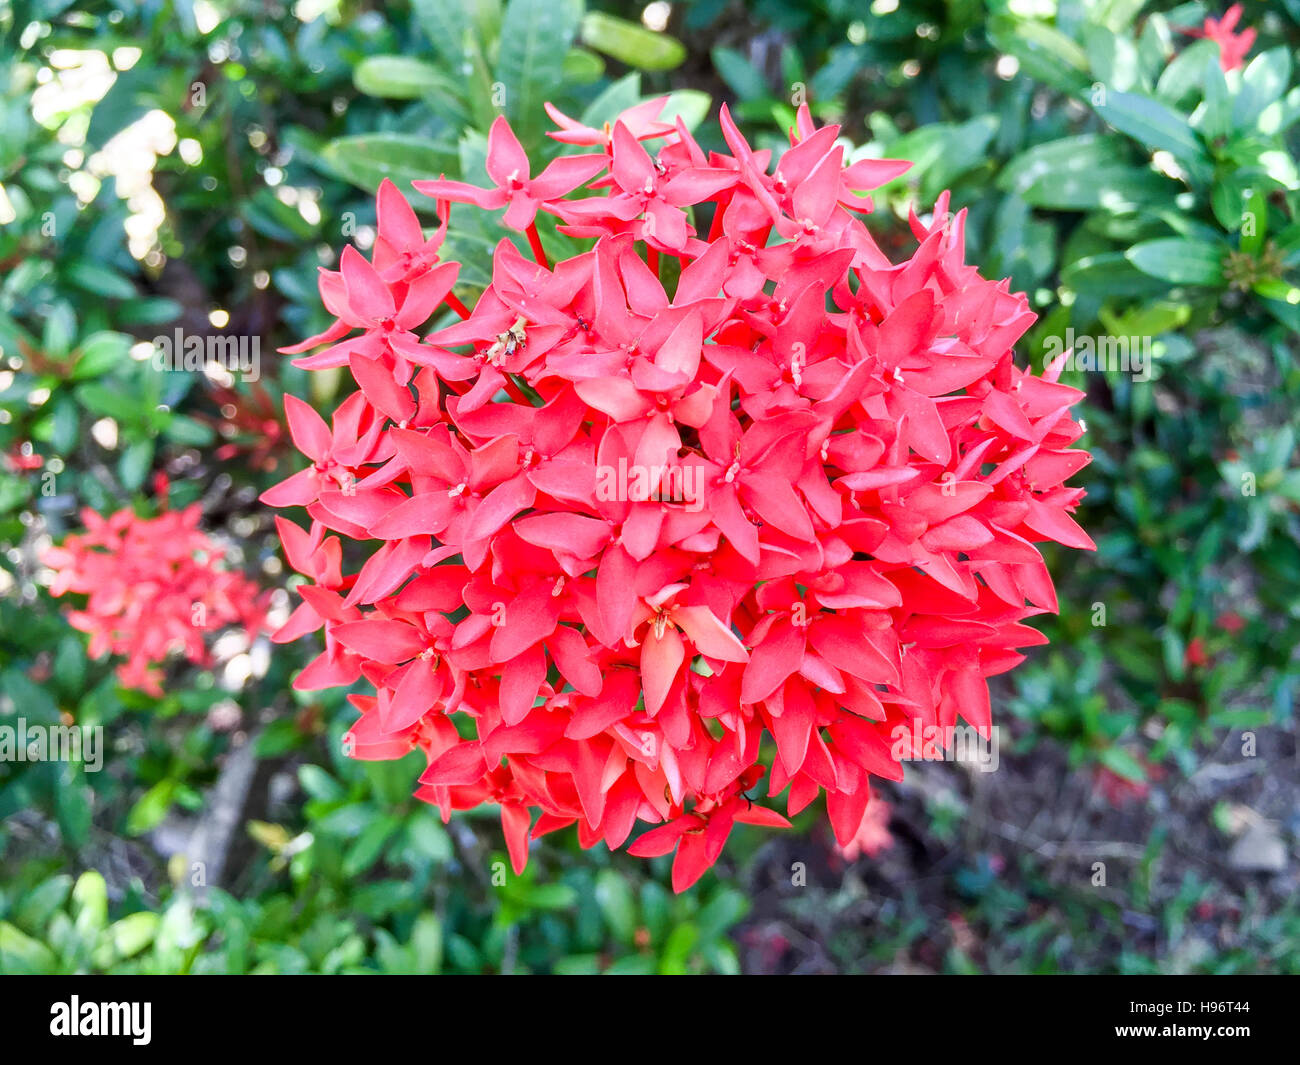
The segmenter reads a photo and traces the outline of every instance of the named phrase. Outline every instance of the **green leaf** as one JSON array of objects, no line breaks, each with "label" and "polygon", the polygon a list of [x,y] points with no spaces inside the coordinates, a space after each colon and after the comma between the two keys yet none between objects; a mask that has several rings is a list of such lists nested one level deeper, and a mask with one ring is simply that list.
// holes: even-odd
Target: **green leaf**
[{"label": "green leaf", "polygon": [[436,974],[441,971],[443,952],[442,924],[434,914],[425,913],[416,919],[412,932],[410,947],[413,953],[417,972],[424,975]]},{"label": "green leaf", "polygon": [[410,183],[415,180],[435,179],[444,174],[456,174],[458,170],[458,156],[454,146],[407,134],[395,133],[379,133],[358,135],[334,139],[321,151],[322,158],[338,177],[372,194],[376,192],[383,179],[387,177],[418,207],[433,212],[436,206],[433,200],[414,192]]},{"label": "green leaf", "polygon": [[564,60],[575,38],[582,15],[582,0],[510,0],[504,12],[496,62],[496,74],[505,91],[505,109],[517,137],[526,148],[538,147],[545,113],[542,105],[562,86]]},{"label": "green leaf", "polygon": [[89,336],[80,344],[71,377],[76,380],[97,377],[127,363],[130,357],[131,339],[124,334],[110,331],[100,331]]},{"label": "green leaf", "polygon": [[820,65],[807,84],[808,94],[813,100],[832,100],[840,96],[862,69],[864,60],[863,52],[856,46],[845,44],[832,49],[824,64]]},{"label": "green leaf", "polygon": [[1286,227],[1277,233],[1274,242],[1276,248],[1283,257],[1284,264],[1290,268],[1300,264],[1300,221]]},{"label": "green leaf", "polygon": [[1143,273],[1176,284],[1187,284],[1221,287],[1223,283],[1222,263],[1226,249],[1216,244],[1179,238],[1162,238],[1141,243],[1128,250],[1126,257]]},{"label": "green leaf", "polygon": [[1173,36],[1167,20],[1158,12],[1145,20],[1138,41],[1137,52],[1140,80],[1143,87],[1149,89],[1153,87],[1175,51]]},{"label": "green leaf", "polygon": [[254,752],[258,758],[274,758],[294,749],[301,743],[302,735],[292,719],[279,719],[269,723],[254,741]]},{"label": "green leaf", "polygon": [[5,473],[0,473],[0,514],[6,514],[24,505],[28,502],[31,493],[27,482],[23,478]]},{"label": "green leaf", "polygon": [[0,969],[7,974],[20,974],[29,975],[54,973],[58,966],[57,959],[46,945],[28,936],[8,922],[0,921]]},{"label": "green leaf", "polygon": [[1131,39],[1126,36],[1118,36],[1103,26],[1087,25],[1084,31],[1084,42],[1094,78],[1112,91],[1117,90],[1127,91],[1133,88],[1139,80],[1138,57],[1137,50]]},{"label": "green leaf", "polygon": [[715,46],[711,53],[713,65],[719,75],[742,100],[764,99],[772,94],[763,76],[745,57],[735,50],[721,46]]},{"label": "green leaf", "polygon": [[567,955],[557,960],[553,967],[553,974],[558,975],[597,975],[601,973],[600,965],[601,959],[600,954],[582,954],[580,955]]},{"label": "green leaf", "polygon": [[1096,22],[1116,32],[1121,32],[1129,29],[1137,15],[1145,5],[1146,0],[1097,0],[1090,7],[1090,17]]},{"label": "green leaf", "polygon": [[635,901],[626,877],[615,870],[608,869],[600,872],[596,879],[595,893],[597,904],[606,923],[617,940],[624,943],[632,943],[637,927],[637,914]]},{"label": "green leaf", "polygon": [[127,72],[117,74],[110,88],[93,108],[86,138],[89,144],[101,147],[116,134],[157,106],[158,81],[160,70],[156,64],[140,63]]},{"label": "green leaf", "polygon": [[465,36],[473,31],[474,0],[413,0],[412,6],[421,29],[439,55],[455,69],[459,68],[464,54]]},{"label": "green leaf", "polygon": [[186,896],[173,901],[162,916],[161,922],[155,939],[156,947],[159,951],[187,950],[201,942],[205,934],[204,928],[198,920],[194,905]]},{"label": "green leaf", "polygon": [[583,48],[574,47],[566,54],[563,65],[563,79],[568,84],[582,85],[596,83],[604,73],[605,63],[600,56]]},{"label": "green leaf", "polygon": [[95,414],[114,418],[121,422],[132,423],[138,420],[141,413],[137,398],[100,383],[92,383],[76,387],[75,395],[84,408]]},{"label": "green leaf", "polygon": [[71,396],[66,393],[57,397],[53,402],[51,412],[33,429],[33,439],[46,442],[60,455],[68,455],[76,445],[79,435],[79,420],[78,406]]},{"label": "green leaf", "polygon": [[141,911],[127,916],[116,922],[108,928],[106,933],[107,939],[118,958],[129,958],[139,953],[152,943],[159,927],[160,919],[159,914],[149,911]]},{"label": "green leaf", "polygon": [[1150,150],[1165,149],[1186,163],[1208,162],[1201,144],[1193,132],[1186,117],[1154,99],[1136,94],[1121,92],[1107,92],[1105,102],[1093,107],[1097,114],[1118,130],[1133,138]]},{"label": "green leaf", "polygon": [[1191,42],[1174,57],[1160,75],[1156,85],[1156,95],[1166,104],[1176,106],[1194,91],[1201,88],[1207,62],[1218,64],[1218,47],[1215,42],[1203,39]]},{"label": "green leaf", "polygon": [[1232,125],[1238,129],[1246,129],[1255,125],[1264,110],[1282,97],[1290,84],[1292,64],[1288,48],[1278,47],[1256,56],[1250,62],[1242,73],[1241,86],[1233,102],[1232,111]]},{"label": "green leaf", "polygon": [[1186,653],[1186,646],[1180,634],[1170,627],[1165,627],[1161,639],[1162,656],[1166,671],[1174,682],[1181,682],[1186,674],[1187,670]]},{"label": "green leaf", "polygon": [[239,216],[256,231],[272,239],[287,243],[300,243],[310,238],[315,231],[315,226],[306,220],[297,208],[281,201],[270,188],[265,188],[240,204],[238,210]]},{"label": "green leaf", "polygon": [[541,910],[565,910],[573,908],[577,902],[577,892],[570,885],[559,883],[547,883],[539,884],[526,882],[515,882],[514,894],[524,905]]},{"label": "green leaf", "polygon": [[1258,161],[1267,177],[1289,191],[1300,189],[1300,171],[1289,152],[1282,150],[1267,150],[1259,154]]},{"label": "green leaf", "polygon": [[915,166],[900,181],[918,183],[923,201],[929,202],[960,175],[986,163],[988,146],[997,130],[998,116],[985,114],[960,124],[937,123],[925,126],[903,136],[888,146],[889,157],[911,160]]},{"label": "green leaf", "polygon": [[154,441],[151,439],[137,440],[124,449],[118,461],[118,475],[124,487],[131,491],[135,491],[141,487],[152,468],[155,451]]},{"label": "green leaf", "polygon": [[1026,189],[1021,195],[1029,205],[1045,209],[1085,211],[1099,209],[1118,215],[1128,214],[1143,206],[1157,203],[1173,194],[1176,190],[1170,180],[1153,171],[1122,166],[1095,169],[1092,173],[1074,172],[1042,178]]},{"label": "green leaf", "polygon": [[1252,286],[1253,290],[1263,298],[1282,302],[1294,308],[1300,305],[1300,289],[1281,279],[1266,279],[1257,282]]},{"label": "green leaf", "polygon": [[47,356],[56,359],[61,359],[71,351],[77,332],[77,319],[72,307],[65,299],[59,299],[46,315],[42,337],[42,349]]},{"label": "green leaf", "polygon": [[746,899],[737,891],[724,889],[710,900],[696,915],[696,922],[699,927],[702,939],[707,940],[719,939],[725,935],[728,930],[742,919],[748,911],[749,905]]},{"label": "green leaf", "polygon": [[634,72],[624,76],[611,84],[584,109],[581,118],[583,124],[593,128],[601,128],[605,122],[611,122],[620,114],[640,101],[640,75]]},{"label": "green leaf", "polygon": [[210,446],[214,439],[214,431],[208,424],[185,415],[173,414],[164,432],[167,439],[183,446],[202,447]]},{"label": "green leaf", "polygon": [[1065,93],[1074,94],[1082,92],[1089,84],[1089,70],[1087,57],[1083,50],[1065,34],[1042,22],[1010,16],[999,15],[990,20],[988,26],[989,39],[997,49],[1017,58],[1025,74]]},{"label": "green leaf", "polygon": [[1109,334],[1114,337],[1157,337],[1162,334],[1181,327],[1190,317],[1191,310],[1186,303],[1156,302],[1149,304],[1145,303],[1131,307],[1122,314],[1116,315],[1103,307],[1099,318]]},{"label": "green leaf", "polygon": [[84,938],[95,936],[104,928],[107,922],[107,887],[103,876],[95,870],[89,870],[81,875],[74,886],[72,894],[73,904],[72,911],[78,933]]},{"label": "green leaf", "polygon": [[1286,131],[1300,118],[1300,85],[1289,91],[1283,98],[1266,107],[1259,117],[1257,127],[1261,133],[1270,137]]},{"label": "green leaf", "polygon": [[1240,249],[1250,254],[1257,254],[1264,245],[1268,226],[1268,208],[1266,196],[1262,190],[1255,188],[1250,190],[1244,200],[1241,227]]},{"label": "green leaf", "polygon": [[709,94],[698,90],[682,89],[672,93],[666,102],[660,116],[661,121],[672,122],[679,116],[688,130],[694,131],[710,112],[712,100]]},{"label": "green leaf", "polygon": [[1127,750],[1118,746],[1111,746],[1102,751],[1100,755],[1100,762],[1113,772],[1126,779],[1136,783],[1143,783],[1146,779],[1146,773],[1141,763]]},{"label": "green leaf", "polygon": [[1151,170],[1132,167],[1124,161],[1120,140],[1112,135],[1087,134],[1039,144],[1019,154],[1002,171],[997,180],[998,188],[1018,192],[1029,205],[1057,210],[1088,210],[1103,208],[1116,213],[1128,213],[1141,204],[1158,202],[1171,196],[1176,189],[1169,180]]},{"label": "green leaf", "polygon": [[343,865],[344,874],[352,878],[371,868],[379,858],[386,844],[400,827],[400,821],[390,817],[382,817],[373,821],[366,826],[346,855]]},{"label": "green leaf", "polygon": [[1211,189],[1211,209],[1216,219],[1228,233],[1235,232],[1242,226],[1246,191],[1239,173],[1233,172],[1222,176]]},{"label": "green leaf", "polygon": [[171,806],[175,796],[178,781],[166,778],[153,786],[136,802],[127,816],[126,831],[128,835],[137,836],[146,833],[161,823]]},{"label": "green leaf", "polygon": [[659,959],[658,971],[660,975],[682,975],[688,971],[688,964],[691,953],[699,939],[699,929],[692,923],[687,922],[677,925],[669,935]]},{"label": "green leaf", "polygon": [[1203,71],[1204,105],[1196,112],[1198,119],[1198,128],[1207,141],[1212,142],[1231,133],[1233,129],[1231,119],[1233,103],[1228,87],[1225,73],[1221,67],[1216,51],[1205,58]]},{"label": "green leaf", "polygon": [[436,91],[443,83],[441,75],[437,69],[418,59],[395,55],[367,56],[358,64],[353,73],[354,83],[359,91],[366,95],[385,99],[408,100],[421,98],[428,93]]},{"label": "green leaf", "polygon": [[1094,297],[1121,296],[1131,297],[1151,293],[1163,293],[1167,287],[1164,282],[1142,272],[1123,253],[1115,252],[1083,257],[1063,268],[1061,278],[1067,287]]},{"label": "green leaf", "polygon": [[662,71],[676,68],[686,59],[687,51],[681,42],[666,34],[654,31],[636,23],[603,12],[593,11],[582,16],[581,35],[583,43],[633,68],[650,71]]},{"label": "green leaf", "polygon": [[29,932],[38,933],[45,927],[53,913],[62,906],[69,896],[73,882],[71,877],[65,874],[52,876],[26,894],[14,909],[12,916],[16,924]]},{"label": "green leaf", "polygon": [[78,767],[68,767],[65,771],[65,778],[58,783],[55,798],[55,813],[63,839],[71,847],[78,847],[84,844],[89,835],[93,811],[93,793],[86,783],[84,772]]},{"label": "green leaf", "polygon": [[184,309],[179,302],[166,297],[145,297],[131,300],[121,306],[115,324],[119,326],[155,325],[172,323],[183,313]]},{"label": "green leaf", "polygon": [[616,960],[603,971],[604,975],[614,976],[639,975],[654,975],[656,971],[655,962],[653,958],[647,955],[627,955]]},{"label": "green leaf", "polygon": [[95,295],[113,299],[130,299],[136,295],[136,289],[133,283],[121,274],[100,263],[83,260],[75,260],[65,268],[65,275],[71,284]]},{"label": "green leaf", "polygon": [[298,773],[299,781],[303,789],[311,798],[326,802],[336,802],[345,797],[346,793],[342,785],[320,767],[312,764],[306,764],[299,767]]}]

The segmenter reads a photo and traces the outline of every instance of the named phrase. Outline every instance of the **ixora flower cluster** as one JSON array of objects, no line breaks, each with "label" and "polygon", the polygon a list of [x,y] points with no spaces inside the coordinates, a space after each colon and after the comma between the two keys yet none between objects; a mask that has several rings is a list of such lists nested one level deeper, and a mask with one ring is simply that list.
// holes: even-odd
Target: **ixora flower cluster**
[{"label": "ixora flower cluster", "polygon": [[[285,399],[292,437],[313,464],[263,495],[271,506],[306,506],[310,529],[278,519],[289,563],[309,579],[279,641],[324,629],[324,651],[297,679],[307,689],[369,681],[377,694],[350,696],[361,716],[347,739],[355,757],[384,760],[421,748],[428,760],[417,794],[443,811],[498,804],[513,865],[522,870],[531,839],[576,824],[581,845],[624,845],[639,821],[654,825],[629,847],[640,857],[676,851],[672,882],[681,891],[716,861],[735,822],[786,826],[786,818],[749,795],[763,777],[793,815],[824,793],[839,844],[859,838],[874,776],[901,779],[898,725],[991,724],[986,678],[1023,660],[1016,648],[1044,642],[1022,619],[1057,605],[1036,541],[1093,546],[1069,515],[1083,493],[1062,483],[1087,462],[1070,409],[1082,393],[1013,366],[1012,347],[1033,319],[1025,298],[963,264],[963,216],[910,221],[920,246],[909,261],[892,264],[855,214],[872,208],[864,193],[903,172],[907,163],[863,159],[846,167],[837,127],[815,129],[805,109],[776,168],[720,114],[730,155],[706,153],[658,99],[633,109],[605,129],[586,128],[554,110],[556,140],[580,148],[536,174],[504,119],[490,130],[487,189],[442,179],[415,183],[438,203],[442,227],[428,240],[400,192],[387,182],[378,193],[378,236],[370,262],[350,246],[319,288],[336,324],[288,351],[307,369],[348,366],[358,386],[327,423],[299,399]],[[438,259],[452,203],[504,210],[504,224],[527,235],[530,257],[505,240],[496,247],[491,283],[470,311],[452,292],[459,264]],[[538,211],[558,217],[560,232],[595,242],[580,254],[549,265],[536,225]],[[370,551],[357,573],[343,573],[343,539]],[[460,317],[421,336],[423,323],[447,307]]]},{"label": "ixora flower cluster", "polygon": [[160,664],[176,651],[198,666],[212,663],[205,636],[231,625],[243,625],[250,639],[265,629],[266,597],[259,594],[256,584],[224,565],[224,550],[198,528],[202,508],[196,505],[177,511],[165,510],[155,518],[139,518],[129,507],[104,518],[87,508],[81,515],[87,531],[67,537],[62,545],[46,549],[41,561],[55,572],[50,589],[55,597],[71,592],[88,596],[85,608],[66,612],[71,626],[91,635],[89,651],[93,658],[106,654],[126,656],[116,673],[122,685],[161,697]]},{"label": "ixora flower cluster", "polygon": [[1243,67],[1246,56],[1255,42],[1257,33],[1253,27],[1234,32],[1243,12],[1242,4],[1238,3],[1229,7],[1222,18],[1206,17],[1201,28],[1179,28],[1180,32],[1196,37],[1212,40],[1218,45],[1221,68],[1226,72]]}]

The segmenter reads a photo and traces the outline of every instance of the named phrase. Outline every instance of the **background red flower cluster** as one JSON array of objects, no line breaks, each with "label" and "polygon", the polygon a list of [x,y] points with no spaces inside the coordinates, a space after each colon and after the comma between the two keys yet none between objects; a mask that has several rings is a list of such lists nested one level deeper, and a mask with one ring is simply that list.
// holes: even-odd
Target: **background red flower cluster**
[{"label": "background red flower cluster", "polygon": [[139,517],[128,507],[104,518],[87,507],[81,514],[87,532],[68,536],[62,545],[47,549],[41,560],[55,572],[50,588],[52,594],[80,593],[88,596],[85,608],[65,612],[71,626],[90,635],[89,653],[93,657],[109,654],[126,656],[116,673],[123,686],[162,696],[160,665],[176,652],[198,666],[211,664],[205,636],[231,625],[243,625],[250,638],[265,627],[266,601],[255,583],[224,564],[225,550],[198,528],[202,508],[197,504],[178,511],[165,510],[154,518]]},{"label": "background red flower cluster", "polygon": [[[965,722],[990,728],[987,677],[1013,667],[1042,636],[1022,621],[1057,605],[1036,541],[1093,546],[1069,515],[1083,493],[1063,483],[1087,462],[1070,409],[1082,393],[1015,367],[1011,349],[1033,319],[1025,298],[964,264],[963,215],[948,217],[945,195],[930,221],[910,220],[919,246],[907,262],[891,263],[857,215],[871,209],[866,193],[907,168],[889,160],[845,161],[836,126],[815,129],[805,109],[778,164],[743,140],[724,109],[720,120],[732,154],[704,153],[681,122],[662,122],[656,100],[603,129],[586,128],[555,111],[559,140],[578,149],[536,174],[503,118],[490,131],[487,190],[443,179],[415,183],[439,202],[443,228],[427,239],[408,203],[391,183],[379,190],[379,234],[371,260],[348,246],[337,272],[322,271],[319,291],[336,325],[291,350],[307,368],[348,366],[359,387],[326,422],[303,401],[286,400],[291,434],[312,465],[263,495],[271,506],[306,506],[310,528],[278,519],[288,560],[309,579],[279,641],[324,629],[325,650],[298,678],[302,689],[370,682],[348,742],[358,758],[397,758],[418,745],[429,761],[417,794],[444,811],[497,803],[513,865],[523,868],[530,838],[576,824],[582,845],[624,845],[639,822],[658,826],[634,840],[632,854],[675,853],[674,887],[688,887],[717,859],[734,822],[785,825],[783,815],[754,801],[761,778],[793,815],[824,793],[839,844],[859,840],[874,776],[901,778],[895,728]],[[504,240],[495,251],[491,283],[470,311],[452,293],[459,265],[438,258],[453,202],[504,210],[504,224],[527,234],[530,256]],[[593,240],[590,250],[551,265],[535,227],[539,211],[558,217],[562,233]],[[369,554],[357,573],[343,573],[343,540],[361,542]]]}]

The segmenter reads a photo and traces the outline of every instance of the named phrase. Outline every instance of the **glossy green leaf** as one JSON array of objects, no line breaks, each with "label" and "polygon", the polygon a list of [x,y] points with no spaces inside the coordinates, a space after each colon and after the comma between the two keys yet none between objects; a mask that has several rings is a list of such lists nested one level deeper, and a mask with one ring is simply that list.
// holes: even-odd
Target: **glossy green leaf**
[{"label": "glossy green leaf", "polygon": [[1133,138],[1150,151],[1162,149],[1170,152],[1182,161],[1195,162],[1206,160],[1204,150],[1185,117],[1159,101],[1141,94],[1107,91],[1104,102],[1093,107],[1098,115],[1118,130]]},{"label": "glossy green leaf", "polygon": [[654,31],[631,21],[600,11],[589,11],[583,16],[581,24],[581,38],[586,45],[636,69],[651,71],[673,70],[683,62],[687,55],[686,48],[674,38],[664,33]]},{"label": "glossy green leaf", "polygon": [[504,93],[504,107],[517,137],[527,147],[538,147],[545,117],[543,104],[556,94],[562,83],[565,58],[574,41],[582,15],[581,0],[509,0],[504,12],[495,70]]},{"label": "glossy green leaf", "polygon": [[1219,245],[1179,238],[1166,238],[1139,243],[1126,253],[1129,260],[1146,274],[1176,284],[1219,286],[1223,284],[1222,264],[1226,249]]},{"label": "glossy green leaf", "polygon": [[416,207],[432,212],[437,210],[433,200],[414,192],[410,184],[415,180],[435,179],[442,175],[455,176],[458,171],[458,158],[454,147],[413,135],[396,133],[376,133],[340,138],[328,143],[321,156],[338,176],[369,193],[374,194],[385,177],[392,181]]}]

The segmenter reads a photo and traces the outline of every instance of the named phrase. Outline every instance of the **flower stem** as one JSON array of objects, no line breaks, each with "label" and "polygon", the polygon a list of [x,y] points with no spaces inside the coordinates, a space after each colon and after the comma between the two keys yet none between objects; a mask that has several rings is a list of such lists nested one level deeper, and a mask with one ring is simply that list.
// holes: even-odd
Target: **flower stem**
[{"label": "flower stem", "polygon": [[503,387],[509,396],[517,402],[528,406],[532,406],[531,400],[523,393],[511,374],[505,374]]},{"label": "flower stem", "polygon": [[463,321],[470,317],[471,313],[464,303],[457,298],[454,294],[448,293],[444,300],[447,304]]},{"label": "flower stem", "polygon": [[528,226],[527,234],[531,250],[536,262],[545,268],[549,269],[549,262],[541,242],[535,221]]}]

